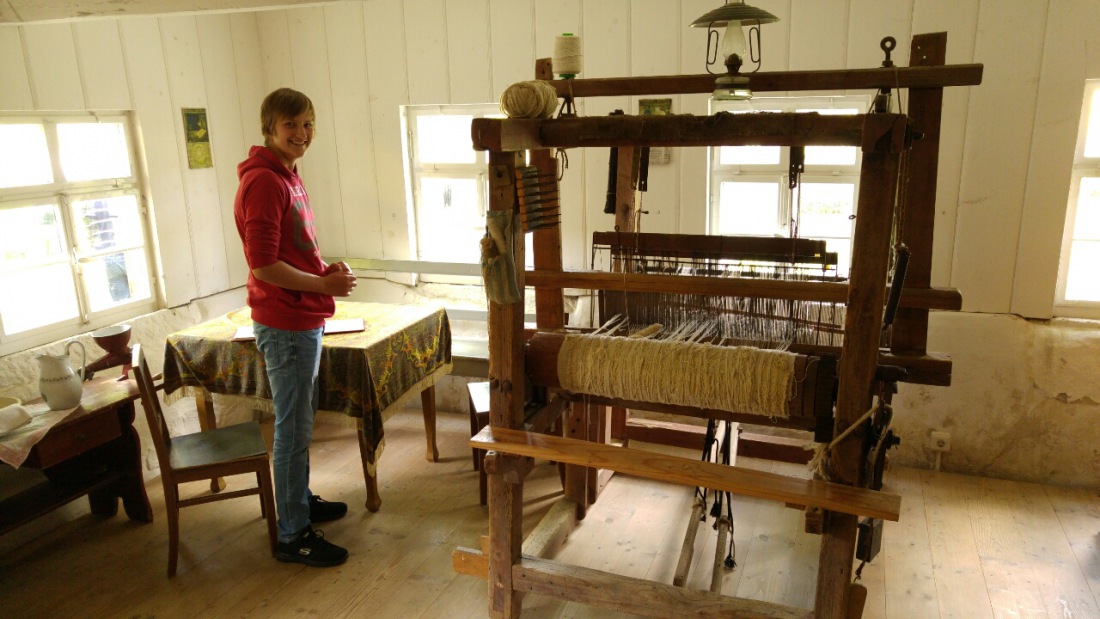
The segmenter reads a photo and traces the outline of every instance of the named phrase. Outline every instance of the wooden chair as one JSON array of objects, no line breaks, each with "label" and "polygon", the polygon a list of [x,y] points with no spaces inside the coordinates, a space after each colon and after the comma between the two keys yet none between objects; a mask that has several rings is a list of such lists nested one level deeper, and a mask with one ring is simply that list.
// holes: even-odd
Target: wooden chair
[{"label": "wooden chair", "polygon": [[[168,521],[169,543],[168,576],[175,576],[177,566],[179,535],[179,510],[184,507],[250,495],[260,495],[261,515],[267,519],[270,550],[274,553],[276,542],[276,517],[268,452],[258,424],[254,421],[203,432],[174,437],[170,436],[156,392],[161,386],[155,386],[140,345],[133,345],[132,365],[160,466]],[[256,474],[257,487],[184,499],[179,498],[178,484],[246,473]]]}]

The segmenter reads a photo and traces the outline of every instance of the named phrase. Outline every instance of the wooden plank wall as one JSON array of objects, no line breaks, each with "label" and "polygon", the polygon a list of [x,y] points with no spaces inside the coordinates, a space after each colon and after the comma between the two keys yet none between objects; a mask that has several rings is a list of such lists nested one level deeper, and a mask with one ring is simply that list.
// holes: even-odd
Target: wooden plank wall
[{"label": "wooden plank wall", "polygon": [[[493,102],[510,83],[532,78],[534,58],[552,55],[554,36],[569,31],[584,37],[585,77],[702,72],[706,33],[686,26],[715,3],[703,0],[369,0],[257,12],[106,19],[0,26],[0,111],[132,109],[141,128],[168,305],[173,306],[244,284],[245,269],[231,215],[236,165],[259,140],[257,109],[263,94],[278,86],[296,87],[311,95],[319,111],[317,141],[300,165],[317,210],[317,224],[326,255],[409,259],[413,221],[406,207],[400,104]],[[1100,19],[1091,0],[824,0],[817,2],[757,0],[782,21],[764,27],[764,70],[863,67],[880,63],[879,38],[890,34],[900,41],[893,60],[904,65],[912,32],[949,31],[948,62],[984,62],[986,83],[977,88],[946,91],[932,284],[957,286],[964,292],[964,310],[1044,317],[1051,315],[1069,172],[1084,79],[1100,77]],[[673,152],[671,165],[653,165],[642,230],[701,234],[706,229],[706,155],[701,150]],[[573,152],[563,184],[563,249],[567,266],[587,265],[590,232],[611,226],[603,212],[607,151]],[[208,108],[215,168],[188,170],[179,115],[182,107]],[[638,108],[636,97],[586,100],[580,110],[588,116]],[[673,112],[706,114],[706,96],[673,96]]]}]

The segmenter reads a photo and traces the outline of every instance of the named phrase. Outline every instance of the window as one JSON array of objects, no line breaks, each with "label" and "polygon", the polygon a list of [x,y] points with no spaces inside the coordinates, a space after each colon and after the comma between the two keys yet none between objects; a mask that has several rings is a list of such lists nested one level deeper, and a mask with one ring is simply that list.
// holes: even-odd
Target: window
[{"label": "window", "polygon": [[1100,318],[1100,280],[1092,271],[1100,261],[1100,80],[1090,80],[1086,84],[1073,167],[1060,264],[1055,313],[1064,316]]},{"label": "window", "polygon": [[[857,147],[811,146],[805,149],[804,171],[798,189],[789,189],[789,149],[775,146],[724,146],[710,149],[709,230],[711,234],[790,237],[793,229],[799,237],[826,240],[828,251],[838,253],[838,275],[846,277],[850,266],[852,232],[861,160]],[[758,97],[747,101],[712,101],[713,110],[735,113],[795,112],[816,112],[822,114],[860,114],[869,108],[870,98],[863,96],[779,98]]]},{"label": "window", "polygon": [[[474,118],[504,118],[496,104],[403,106],[403,119],[407,134],[406,171],[407,188],[415,226],[415,256],[420,261],[477,264],[480,260],[480,241],[485,233],[485,214],[488,208],[487,152],[472,149],[471,123]],[[480,278],[421,273],[423,280],[450,283],[480,283]],[[526,252],[526,268],[533,268],[533,251]],[[531,247],[532,238],[529,233],[526,238],[527,248]]]},{"label": "window", "polygon": [[144,212],[133,162],[130,124],[126,116],[56,116],[42,117],[0,117],[0,194],[0,291],[0,355],[155,309]]},{"label": "window", "polygon": [[483,117],[501,117],[497,105],[404,106],[408,141],[407,176],[416,230],[416,256],[420,261],[476,263],[480,260],[480,240],[484,233],[487,204],[487,153],[473,150],[470,130],[472,119]]}]

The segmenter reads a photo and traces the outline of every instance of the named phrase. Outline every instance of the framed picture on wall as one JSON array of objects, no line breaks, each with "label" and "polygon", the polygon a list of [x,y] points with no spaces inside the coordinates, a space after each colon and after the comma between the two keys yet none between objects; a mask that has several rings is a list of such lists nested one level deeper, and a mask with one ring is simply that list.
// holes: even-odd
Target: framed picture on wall
[{"label": "framed picture on wall", "polygon": [[183,108],[182,112],[189,169],[209,168],[213,166],[206,112],[205,108]]}]

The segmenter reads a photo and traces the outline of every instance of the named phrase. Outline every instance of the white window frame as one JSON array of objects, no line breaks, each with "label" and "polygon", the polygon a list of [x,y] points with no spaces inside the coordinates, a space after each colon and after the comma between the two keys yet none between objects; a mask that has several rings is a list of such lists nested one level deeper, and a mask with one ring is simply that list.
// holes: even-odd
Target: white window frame
[{"label": "white window frame", "polygon": [[[458,164],[444,163],[422,163],[417,152],[417,117],[429,115],[463,115],[478,118],[504,118],[496,103],[478,104],[445,104],[407,105],[401,107],[402,128],[405,138],[403,146],[405,163],[406,199],[413,228],[410,235],[410,252],[414,260],[421,260],[421,230],[426,224],[420,214],[421,195],[418,189],[422,178],[455,178],[476,180],[478,191],[478,213],[481,219],[478,225],[484,227],[485,214],[488,209],[488,180],[487,175],[488,151],[475,151],[474,162]],[[419,274],[420,281],[439,283],[481,285],[481,277],[439,274],[424,271]],[[532,266],[533,252],[528,251],[526,255],[528,267]],[[455,261],[450,261],[459,264],[474,264],[478,262]],[[468,145],[472,148],[472,138],[466,137]],[[528,247],[531,240],[528,235]]]},{"label": "white window frame", "polygon": [[1100,156],[1086,157],[1084,153],[1090,122],[1100,123],[1100,117],[1094,119],[1090,118],[1093,100],[1100,95],[1100,79],[1086,80],[1070,182],[1069,193],[1061,251],[1053,315],[1061,317],[1100,319],[1100,300],[1071,300],[1066,298],[1066,291],[1068,283],[1070,255],[1076,235],[1074,230],[1077,212],[1077,206],[1083,179],[1094,178],[1100,180]]},{"label": "white window frame", "polygon": [[[9,354],[82,333],[157,310],[160,304],[154,247],[140,158],[137,148],[135,123],[127,111],[86,113],[0,113],[0,124],[44,124],[54,180],[50,183],[20,187],[0,188],[0,210],[19,208],[33,204],[54,203],[62,221],[65,251],[64,262],[69,263],[75,284],[78,312],[77,317],[8,335],[5,331],[0,316],[0,355]],[[119,178],[66,182],[61,169],[56,124],[104,121],[123,125],[131,175]],[[111,247],[109,251],[77,250],[75,223],[72,219],[71,201],[102,197],[107,198],[122,195],[135,195],[141,220],[142,246]],[[140,248],[144,250],[149,282],[150,297],[121,304],[97,311],[90,309],[82,265],[107,255]]]},{"label": "white window frame", "polygon": [[[778,229],[789,235],[789,225],[798,195],[789,188],[789,148],[780,147],[780,161],[774,164],[750,165],[724,164],[720,162],[720,147],[708,147],[708,209],[707,234],[718,234],[720,217],[720,187],[723,182],[776,182],[780,191],[780,202],[777,217]],[[711,113],[726,111],[735,113],[758,112],[793,112],[806,109],[847,109],[868,110],[872,100],[870,95],[837,95],[814,97],[757,97],[742,101],[710,100]],[[858,205],[860,173],[862,154],[856,146],[856,158],[852,165],[805,165],[801,177],[801,183],[849,183],[853,185],[853,216]],[[854,224],[853,220],[848,235],[850,256]],[[818,238],[809,236],[800,231],[801,238]],[[840,270],[846,272],[846,264]]]}]

